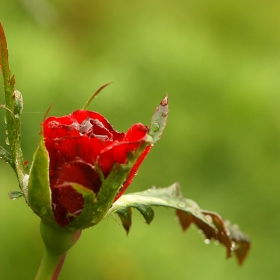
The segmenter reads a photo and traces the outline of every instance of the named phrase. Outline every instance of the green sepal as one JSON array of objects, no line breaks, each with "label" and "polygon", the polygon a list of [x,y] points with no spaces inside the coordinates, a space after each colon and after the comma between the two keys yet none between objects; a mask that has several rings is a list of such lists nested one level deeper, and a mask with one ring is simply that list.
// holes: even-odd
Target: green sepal
[{"label": "green sepal", "polygon": [[94,192],[83,186],[79,184],[73,183],[70,185],[78,192],[76,193],[82,194],[84,201],[84,207],[79,215],[76,215],[69,213],[69,218],[70,216],[74,217],[73,221],[69,222],[64,228],[64,229],[75,230],[86,228],[90,226],[93,218],[94,212],[94,205],[96,202],[96,197],[94,193]]},{"label": "green sepal", "polygon": [[79,215],[74,215],[70,213],[68,215],[75,218],[62,228],[73,231],[87,228],[95,225],[101,221],[108,211],[112,204],[119,189],[122,185],[126,179],[132,167],[131,161],[127,164],[119,165],[115,165],[107,178],[103,180],[102,185],[97,197],[92,191],[81,185],[73,183],[70,185],[78,192],[76,193],[82,194],[84,201],[84,207]]},{"label": "green sepal", "polygon": [[[142,153],[145,148],[147,147],[148,143],[144,143],[136,152],[129,154],[128,158],[128,162],[125,164],[115,164],[112,169],[109,175],[105,179],[103,175],[99,169],[102,185],[97,196],[90,190],[85,187],[78,184],[71,183],[71,186],[79,193],[83,195],[84,201],[84,207],[80,215],[75,217],[73,221],[63,228],[72,230],[77,229],[82,229],[90,227],[95,225],[101,221],[104,217],[112,205],[118,192],[120,188],[124,183],[136,161]],[[126,220],[129,217],[123,213]],[[96,166],[97,170],[99,168]]]},{"label": "green sepal", "polygon": [[37,148],[33,157],[33,161],[30,170],[30,174],[27,189],[27,201],[34,212],[40,217],[44,220],[52,224],[56,224],[53,214],[51,204],[51,192],[49,184],[49,156],[47,150],[46,150],[43,136],[41,134],[39,145]]},{"label": "green sepal", "polygon": [[70,222],[63,228],[72,230],[83,229],[93,226],[100,222],[106,214],[112,205],[117,194],[120,188],[125,181],[135,162],[138,158],[147,144],[145,142],[135,154],[129,156],[129,161],[125,164],[116,164],[112,169],[110,173],[105,180],[101,173],[102,183],[101,188],[98,193],[97,198],[92,191],[81,185],[72,183],[71,186],[79,193],[83,195],[84,201],[84,207],[80,215],[75,216],[74,220]]},{"label": "green sepal", "polygon": [[140,153],[137,152],[137,155],[134,155],[133,160],[132,160],[125,164],[115,165],[112,169],[108,177],[103,180],[101,189],[99,190],[96,201],[94,209],[93,208],[94,213],[91,225],[95,225],[101,221],[108,211],[112,205],[117,194],[121,186],[123,185],[131,170]]},{"label": "green sepal", "polygon": [[154,144],[160,139],[163,133],[165,127],[167,123],[167,121],[169,110],[168,101],[168,97],[166,94],[166,96],[161,102],[158,107],[156,107],[153,115],[151,121],[149,135],[150,137],[151,135],[152,139],[151,143]]},{"label": "green sepal", "polygon": [[[106,215],[105,218],[115,213],[125,213],[126,209],[135,208],[140,211],[146,220],[147,222],[147,216],[151,214],[151,221],[154,213],[148,209],[152,206],[162,206],[175,209],[177,216],[182,228],[184,231],[193,223],[202,231],[208,243],[212,239],[213,239],[224,245],[227,251],[227,257],[230,257],[234,253],[238,260],[239,264],[241,264],[245,258],[250,247],[250,241],[247,235],[243,233],[235,226],[231,226],[229,222],[225,221],[216,213],[200,209],[198,205],[193,201],[183,197],[178,183],[175,183],[167,188],[157,188],[153,187],[145,191],[121,196],[115,203],[114,203]],[[124,226],[123,220],[126,216],[122,214],[122,223],[128,233],[131,223],[131,215],[130,217],[129,229],[128,227],[128,218]]]}]

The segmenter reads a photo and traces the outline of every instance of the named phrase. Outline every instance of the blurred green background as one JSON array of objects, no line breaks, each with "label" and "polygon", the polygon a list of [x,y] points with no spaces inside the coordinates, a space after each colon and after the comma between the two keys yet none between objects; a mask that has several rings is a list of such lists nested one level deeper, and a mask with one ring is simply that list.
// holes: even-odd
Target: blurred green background
[{"label": "blurred green background", "polygon": [[[47,108],[53,103],[52,114],[63,115],[80,108],[94,91],[106,82],[114,81],[92,104],[90,108],[104,114],[118,131],[125,131],[132,123],[141,122],[148,124],[154,109],[168,91],[170,104],[169,122],[163,138],[153,149],[142,166],[128,192],[140,191],[153,185],[164,187],[180,181],[185,196],[194,200],[203,208],[217,212],[234,223],[238,223],[243,231],[251,235],[252,249],[241,268],[234,258],[226,260],[224,247],[213,244],[206,245],[195,227],[191,228],[183,234],[171,210],[157,208],[154,220],[148,227],[138,212],[133,211],[133,224],[128,238],[118,221],[111,218],[95,227],[84,231],[80,240],[68,254],[60,279],[137,280],[167,279],[248,280],[279,279],[280,228],[279,224],[280,168],[280,1],[240,1],[202,0],[144,1],[34,0],[0,0],[0,19],[6,31],[12,72],[16,74],[17,88],[23,93],[25,103],[22,130],[23,153],[30,163],[37,144],[41,121]],[[0,161],[0,276],[1,280],[18,279],[34,279],[44,248],[39,235],[39,220],[26,205],[24,199],[10,201],[6,193],[19,189],[11,168]],[[0,121],[0,144],[5,145],[4,121]],[[0,120],[3,120],[4,110],[0,110]],[[4,103],[4,95],[0,94],[0,103]]]}]

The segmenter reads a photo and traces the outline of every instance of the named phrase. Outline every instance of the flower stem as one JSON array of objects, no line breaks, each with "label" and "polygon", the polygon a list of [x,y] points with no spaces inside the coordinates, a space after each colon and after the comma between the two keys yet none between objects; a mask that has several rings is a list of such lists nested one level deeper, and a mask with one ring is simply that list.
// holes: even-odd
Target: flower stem
[{"label": "flower stem", "polygon": [[58,279],[59,274],[64,262],[67,253],[66,253],[61,256],[59,256],[55,254],[53,254],[47,250],[45,250],[39,269],[36,276],[35,280],[54,280]]},{"label": "flower stem", "polygon": [[67,230],[56,228],[41,220],[40,230],[42,238],[44,242],[45,246],[45,250],[44,255],[37,273],[35,280],[54,280],[58,279],[59,274],[63,265],[67,252],[76,242],[79,238],[81,234],[81,230],[75,231],[74,232]]}]

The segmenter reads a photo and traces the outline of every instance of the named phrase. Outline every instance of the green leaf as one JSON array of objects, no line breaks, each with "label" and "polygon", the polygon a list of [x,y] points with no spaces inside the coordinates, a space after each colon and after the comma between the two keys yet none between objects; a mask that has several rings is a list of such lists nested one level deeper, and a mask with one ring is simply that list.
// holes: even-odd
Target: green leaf
[{"label": "green leaf", "polygon": [[[130,206],[129,208],[121,208],[115,212],[119,215],[123,226],[127,233],[128,235],[132,222],[131,218],[132,214]],[[143,216],[148,224],[152,221],[154,216],[154,212],[152,208],[148,205],[141,204],[135,203],[132,207],[136,208]]]},{"label": "green leaf", "polygon": [[128,235],[132,222],[131,218],[132,214],[131,208],[122,208],[124,209],[120,209],[117,213],[119,216],[123,226],[127,233]]},{"label": "green leaf", "polygon": [[[114,203],[106,215],[106,217],[115,213],[123,213],[132,207],[140,211],[148,223],[153,219],[153,213],[151,210],[151,206],[162,206],[176,209],[176,214],[184,231],[193,223],[202,231],[205,236],[207,242],[213,239],[224,245],[227,251],[227,257],[231,256],[233,251],[241,265],[250,247],[250,242],[248,237],[238,230],[236,226],[231,226],[229,222],[225,222],[218,214],[200,209],[198,205],[193,201],[183,197],[178,183],[176,183],[167,188],[152,188],[142,192],[124,195],[117,201]],[[122,222],[127,232],[131,225],[131,217],[122,214]],[[125,219],[126,224],[123,223],[123,219]],[[128,223],[130,218],[130,225]]]},{"label": "green leaf", "polygon": [[152,137],[152,144],[156,143],[161,137],[163,133],[165,127],[167,123],[168,113],[169,113],[168,102],[168,97],[166,94],[166,96],[155,110],[151,120],[149,135]]},{"label": "green leaf", "polygon": [[13,167],[16,172],[22,190],[24,186],[23,180],[27,172],[24,163],[20,140],[20,120],[23,107],[23,102],[21,93],[15,89],[15,78],[11,74],[8,57],[8,51],[6,38],[2,24],[0,22],[0,66],[3,78],[4,83],[5,101],[5,106],[1,106],[6,109],[6,113],[5,118],[7,126],[7,139],[6,143],[10,146],[11,156],[15,165]]}]

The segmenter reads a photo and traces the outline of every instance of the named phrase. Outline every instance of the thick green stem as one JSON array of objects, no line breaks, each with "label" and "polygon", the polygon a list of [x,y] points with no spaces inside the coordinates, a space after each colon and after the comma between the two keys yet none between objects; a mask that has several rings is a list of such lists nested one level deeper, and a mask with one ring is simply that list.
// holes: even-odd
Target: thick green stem
[{"label": "thick green stem", "polygon": [[73,232],[72,231],[59,229],[52,226],[43,221],[41,221],[40,229],[41,235],[45,245],[45,250],[42,261],[36,276],[35,280],[54,280],[58,279],[59,274],[65,259],[67,252],[76,242],[79,238],[81,234],[81,230]]},{"label": "thick green stem", "polygon": [[54,280],[58,279],[59,274],[65,259],[67,253],[66,253],[61,256],[54,254],[53,254],[47,250],[45,250],[39,269],[36,276],[35,280]]}]

